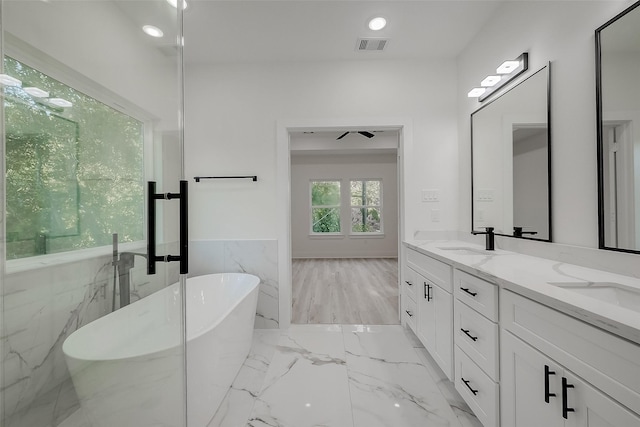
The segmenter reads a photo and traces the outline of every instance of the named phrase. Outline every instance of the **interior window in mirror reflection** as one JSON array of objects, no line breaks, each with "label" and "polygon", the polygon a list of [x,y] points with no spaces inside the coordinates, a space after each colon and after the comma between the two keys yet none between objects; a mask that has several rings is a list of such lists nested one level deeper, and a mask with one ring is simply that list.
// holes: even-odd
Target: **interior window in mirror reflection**
[{"label": "interior window in mirror reflection", "polygon": [[640,251],[640,7],[635,7],[597,31],[597,39],[600,56],[599,87],[600,91],[599,154],[600,192],[600,247],[634,251]]},{"label": "interior window in mirror reflection", "polygon": [[509,236],[545,240],[551,240],[549,182],[548,67],[545,67],[471,115],[472,131],[473,192],[472,196],[473,210],[473,230],[481,230],[485,227],[494,227],[496,233]]}]

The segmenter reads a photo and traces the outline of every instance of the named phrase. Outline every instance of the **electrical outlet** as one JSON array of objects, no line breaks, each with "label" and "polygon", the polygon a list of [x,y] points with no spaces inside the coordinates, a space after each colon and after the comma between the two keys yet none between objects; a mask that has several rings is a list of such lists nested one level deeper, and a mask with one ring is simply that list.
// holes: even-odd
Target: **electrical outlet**
[{"label": "electrical outlet", "polygon": [[474,219],[479,222],[483,222],[484,220],[484,211],[480,209],[477,209],[475,213]]},{"label": "electrical outlet", "polygon": [[435,189],[424,189],[426,190],[422,190],[422,196],[421,198],[422,202],[437,202],[440,200],[439,197],[439,190]]},{"label": "electrical outlet", "polygon": [[434,222],[440,222],[440,210],[438,209],[432,209],[431,212],[431,221]]}]

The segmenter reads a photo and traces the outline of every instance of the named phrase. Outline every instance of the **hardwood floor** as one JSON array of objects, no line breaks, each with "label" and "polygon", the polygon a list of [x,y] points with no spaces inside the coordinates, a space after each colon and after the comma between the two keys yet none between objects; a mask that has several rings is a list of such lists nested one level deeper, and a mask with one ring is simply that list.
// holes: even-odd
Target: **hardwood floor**
[{"label": "hardwood floor", "polygon": [[397,259],[386,258],[366,259],[353,259],[294,259],[292,263],[293,275],[292,285],[293,295],[292,324],[357,324],[380,325],[399,324],[398,305],[398,270]]}]

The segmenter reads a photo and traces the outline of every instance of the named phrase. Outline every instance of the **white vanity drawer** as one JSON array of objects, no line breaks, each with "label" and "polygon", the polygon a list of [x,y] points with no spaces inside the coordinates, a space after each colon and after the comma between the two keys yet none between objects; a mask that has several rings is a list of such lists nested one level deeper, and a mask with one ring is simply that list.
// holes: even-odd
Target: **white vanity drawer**
[{"label": "white vanity drawer", "polygon": [[429,280],[432,281],[439,286],[450,293],[452,293],[452,268],[447,264],[422,254],[413,250],[407,250],[407,265]]},{"label": "white vanity drawer", "polygon": [[480,421],[486,427],[497,427],[499,424],[498,413],[499,415],[499,386],[476,365],[460,348],[455,346],[455,387]]},{"label": "white vanity drawer", "polygon": [[416,305],[415,301],[403,295],[402,300],[402,316],[406,323],[410,326],[414,333],[417,333],[416,322],[417,318],[417,314]]},{"label": "white vanity drawer", "polygon": [[551,308],[509,291],[502,290],[500,312],[502,328],[509,331],[573,372],[636,413],[640,414],[640,345],[631,342]]},{"label": "white vanity drawer", "polygon": [[499,329],[497,324],[484,317],[461,302],[456,298],[454,312],[454,323],[455,343],[486,373],[494,380],[498,380],[499,366],[499,351],[498,343]]},{"label": "white vanity drawer", "polygon": [[469,306],[481,314],[494,322],[498,322],[498,286],[462,271],[456,269],[453,274],[455,291],[455,296]]},{"label": "white vanity drawer", "polygon": [[408,296],[415,301],[416,299],[416,292],[417,294],[416,288],[419,288],[420,282],[418,274],[410,268],[405,268],[405,274],[402,285],[402,292]]}]

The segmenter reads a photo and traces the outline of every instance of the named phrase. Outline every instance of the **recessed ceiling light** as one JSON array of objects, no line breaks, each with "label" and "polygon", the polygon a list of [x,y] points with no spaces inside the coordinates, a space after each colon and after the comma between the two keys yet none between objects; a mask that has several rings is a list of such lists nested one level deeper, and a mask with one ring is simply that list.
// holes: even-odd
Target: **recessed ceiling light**
[{"label": "recessed ceiling light", "polygon": [[520,61],[509,60],[502,63],[495,71],[499,74],[509,74],[520,65]]},{"label": "recessed ceiling light", "polygon": [[501,79],[501,77],[499,76],[491,75],[493,76],[488,76],[481,82],[481,86],[486,87],[491,87],[497,84]]},{"label": "recessed ceiling light", "polygon": [[372,30],[377,31],[383,29],[386,25],[386,19],[382,17],[375,17],[369,21],[368,27]]},{"label": "recessed ceiling light", "polygon": [[[177,9],[177,4],[178,0],[167,0],[168,3],[172,6]],[[183,10],[187,8],[187,4],[186,0],[183,0]]]},{"label": "recessed ceiling light", "polygon": [[150,36],[158,38],[163,37],[163,31],[156,27],[151,25],[146,25],[144,26],[143,27],[143,31]]},{"label": "recessed ceiling light", "polygon": [[49,92],[48,92],[36,87],[27,87],[23,88],[23,90],[30,95],[37,98],[45,98],[49,97]]},{"label": "recessed ceiling light", "polygon": [[51,98],[48,100],[49,104],[59,107],[68,108],[74,106],[71,102],[61,98]]},{"label": "recessed ceiling light", "polygon": [[481,96],[487,90],[484,88],[474,88],[469,92],[468,93],[468,97],[472,98]]},{"label": "recessed ceiling light", "polygon": [[13,77],[6,74],[0,74],[0,84],[1,84],[5,86],[21,86],[22,82],[18,79]]}]

